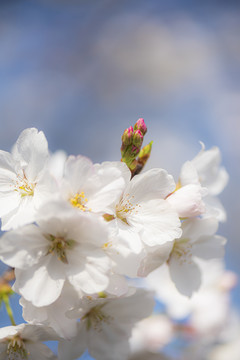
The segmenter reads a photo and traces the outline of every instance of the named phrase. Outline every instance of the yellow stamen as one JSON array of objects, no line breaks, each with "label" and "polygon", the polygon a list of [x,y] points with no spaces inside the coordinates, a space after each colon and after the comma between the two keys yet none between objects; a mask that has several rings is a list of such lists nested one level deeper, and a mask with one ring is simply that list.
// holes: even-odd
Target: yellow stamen
[{"label": "yellow stamen", "polygon": [[[81,193],[77,193],[75,196],[70,198],[69,200],[72,206],[76,207],[83,211],[86,211],[86,204],[88,201],[88,200],[85,196],[84,192],[82,191]],[[89,208],[88,210],[90,210]]]},{"label": "yellow stamen", "polygon": [[111,242],[107,242],[103,244],[105,245],[102,246],[102,249],[106,249],[112,246],[112,243]]},{"label": "yellow stamen", "polygon": [[23,177],[22,175],[18,175],[17,178],[15,185],[15,191],[17,191],[20,193],[21,197],[29,196],[33,196],[34,194],[34,189],[36,185],[36,183],[33,183],[29,182],[24,172],[23,173]]}]

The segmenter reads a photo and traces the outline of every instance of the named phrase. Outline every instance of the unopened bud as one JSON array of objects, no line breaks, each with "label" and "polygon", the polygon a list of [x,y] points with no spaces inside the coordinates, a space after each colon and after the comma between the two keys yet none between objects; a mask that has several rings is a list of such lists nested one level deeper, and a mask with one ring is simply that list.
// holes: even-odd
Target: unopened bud
[{"label": "unopened bud", "polygon": [[145,133],[146,135],[147,129],[147,128],[143,118],[139,118],[135,124],[134,126],[134,130],[140,130],[144,137]]},{"label": "unopened bud", "polygon": [[151,142],[142,148],[139,154],[138,162],[144,166],[150,156],[153,142],[152,140]]},{"label": "unopened bud", "polygon": [[133,132],[133,127],[131,126],[125,130],[122,136],[122,144],[125,145],[130,145],[132,143],[134,131]]},{"label": "unopened bud", "polygon": [[[122,136],[121,155],[121,161],[125,162],[129,169],[131,170],[132,176],[140,172],[150,155],[152,142],[146,146],[141,150],[142,145],[144,136],[147,132],[147,128],[143,118],[139,118],[135,124],[134,128],[131,126],[125,130]],[[108,215],[104,217],[107,222],[112,220]],[[139,154],[140,158],[138,160],[137,157]]]},{"label": "unopened bud", "polygon": [[133,140],[133,145],[134,145],[140,150],[141,147],[143,142],[143,136],[140,130],[136,130],[134,131]]}]

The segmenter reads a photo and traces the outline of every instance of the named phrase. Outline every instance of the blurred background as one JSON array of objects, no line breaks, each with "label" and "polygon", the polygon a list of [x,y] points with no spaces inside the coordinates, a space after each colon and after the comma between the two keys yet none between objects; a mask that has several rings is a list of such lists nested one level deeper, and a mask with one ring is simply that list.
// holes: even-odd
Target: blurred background
[{"label": "blurred background", "polygon": [[[96,162],[120,159],[121,136],[124,129],[133,124],[140,117],[144,118],[148,128],[145,142],[154,141],[152,155],[148,167],[163,167],[177,178],[182,164],[196,155],[200,149],[199,141],[203,141],[208,149],[215,144],[222,150],[222,160],[230,175],[230,181],[221,198],[228,215],[227,223],[220,225],[219,234],[227,236],[226,257],[227,268],[240,274],[240,250],[239,229],[240,203],[239,194],[240,172],[240,43],[240,1],[204,0],[200,1],[180,0],[38,0],[7,0],[0,3],[0,148],[9,152],[22,129],[35,126],[46,134],[51,152],[62,148],[69,154],[84,154]],[[240,308],[239,285],[233,292],[233,302]],[[5,322],[5,316],[1,310],[1,325]]]}]

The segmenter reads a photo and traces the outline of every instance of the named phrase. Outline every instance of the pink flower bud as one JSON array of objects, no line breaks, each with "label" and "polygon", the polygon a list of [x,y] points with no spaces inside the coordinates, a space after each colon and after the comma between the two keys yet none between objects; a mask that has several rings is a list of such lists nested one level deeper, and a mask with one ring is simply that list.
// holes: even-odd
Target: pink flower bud
[{"label": "pink flower bud", "polygon": [[146,135],[147,129],[147,128],[143,118],[139,118],[135,124],[134,126],[134,130],[140,130],[144,137],[145,133]]},{"label": "pink flower bud", "polygon": [[133,140],[133,145],[135,145],[140,150],[141,147],[143,142],[143,136],[140,130],[136,130],[134,131]]},{"label": "pink flower bud", "polygon": [[133,128],[131,125],[129,128],[125,129],[125,130],[122,136],[122,143],[125,145],[130,145],[132,143],[133,135]]}]

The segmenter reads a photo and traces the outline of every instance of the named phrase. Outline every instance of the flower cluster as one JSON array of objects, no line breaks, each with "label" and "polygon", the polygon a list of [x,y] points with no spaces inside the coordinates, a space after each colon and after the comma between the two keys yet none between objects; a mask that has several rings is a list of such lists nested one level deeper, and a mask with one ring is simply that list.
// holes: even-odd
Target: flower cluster
[{"label": "flower cluster", "polygon": [[[135,279],[145,277],[149,283],[157,271],[165,269],[173,284],[174,291],[187,300],[203,286],[205,264],[215,258],[223,258],[225,239],[216,234],[219,221],[225,220],[226,215],[223,207],[217,197],[226,185],[228,178],[226,170],[220,166],[220,153],[217,147],[205,151],[204,144],[198,156],[183,165],[177,183],[165,169],[156,168],[141,172],[150,154],[152,143],[141,149],[147,129],[143,119],[139,119],[135,125],[125,130],[122,137],[122,161],[94,164],[87,158],[81,155],[68,157],[62,152],[49,154],[47,141],[43,133],[34,128],[24,130],[20,135],[11,153],[0,151],[0,214],[4,233],[0,241],[0,259],[15,270],[15,282],[12,289],[21,296],[20,303],[23,309],[23,317],[28,323],[1,329],[0,338],[0,359],[55,359],[55,355],[40,341],[54,339],[59,340],[58,359],[63,360],[77,359],[87,350],[97,360],[128,360],[130,349],[129,341],[133,329],[137,322],[151,315],[154,305],[154,292],[136,286]],[[156,281],[161,288],[162,277],[161,273]],[[162,289],[165,296],[170,292],[167,287]]]}]

